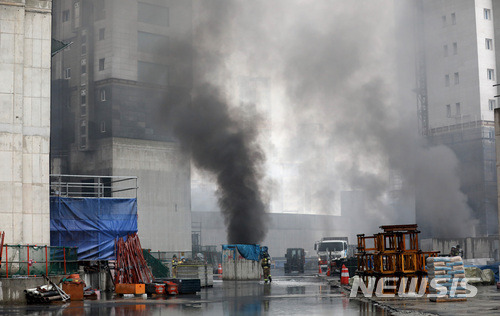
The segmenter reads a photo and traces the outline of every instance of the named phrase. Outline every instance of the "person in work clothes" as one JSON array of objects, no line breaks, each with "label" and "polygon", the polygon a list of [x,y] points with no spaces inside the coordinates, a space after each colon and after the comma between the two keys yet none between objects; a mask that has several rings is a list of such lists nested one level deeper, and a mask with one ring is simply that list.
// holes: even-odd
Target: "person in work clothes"
[{"label": "person in work clothes", "polygon": [[270,274],[271,262],[269,254],[265,251],[262,257],[261,265],[263,269],[263,274],[265,283],[270,282],[272,282],[272,278]]},{"label": "person in work clothes", "polygon": [[176,255],[174,254],[172,258],[172,277],[175,278],[177,277],[177,267],[178,263]]}]

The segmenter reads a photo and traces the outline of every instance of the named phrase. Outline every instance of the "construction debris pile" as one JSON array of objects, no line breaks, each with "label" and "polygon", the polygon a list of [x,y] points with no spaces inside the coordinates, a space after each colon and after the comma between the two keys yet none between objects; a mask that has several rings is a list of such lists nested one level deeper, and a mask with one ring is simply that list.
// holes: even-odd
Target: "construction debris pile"
[{"label": "construction debris pile", "polygon": [[143,251],[137,234],[133,233],[128,235],[125,242],[122,237],[116,240],[116,259],[115,280],[115,284],[130,284],[151,283],[153,280],[153,276],[143,255]]},{"label": "construction debris pile", "polygon": [[[446,289],[446,294],[435,297],[430,297],[430,300],[435,302],[446,301],[466,301],[466,291],[465,284],[460,284],[459,279],[465,278],[465,272],[463,262],[461,256],[455,256],[453,257],[430,257],[426,259],[427,264],[429,283],[434,279],[436,283],[442,288]],[[429,292],[442,294],[440,290],[435,288],[431,287]]]},{"label": "construction debris pile", "polygon": [[397,280],[395,284],[389,284],[388,290],[384,289],[387,293],[394,293],[400,288],[400,284],[403,278],[409,283],[415,281],[417,286],[416,290],[419,291],[423,278],[427,276],[427,272],[425,264],[427,257],[436,257],[439,252],[422,252],[419,247],[417,224],[411,225],[397,225],[381,226],[382,232],[369,237],[362,234],[357,234],[357,270],[356,274],[368,285],[368,279],[374,277],[376,281],[375,286],[383,278],[394,278]]}]

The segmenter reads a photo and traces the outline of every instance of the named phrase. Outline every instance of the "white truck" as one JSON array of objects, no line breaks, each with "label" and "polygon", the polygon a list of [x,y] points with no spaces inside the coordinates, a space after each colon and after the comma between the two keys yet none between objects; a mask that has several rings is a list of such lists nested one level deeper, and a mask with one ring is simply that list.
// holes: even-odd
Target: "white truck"
[{"label": "white truck", "polygon": [[[324,237],[320,240],[315,243],[314,248],[316,250],[318,258],[318,265],[322,272],[326,272],[330,264],[332,269],[340,269],[337,264],[348,258],[348,237]],[[331,271],[333,274],[333,270]]]}]

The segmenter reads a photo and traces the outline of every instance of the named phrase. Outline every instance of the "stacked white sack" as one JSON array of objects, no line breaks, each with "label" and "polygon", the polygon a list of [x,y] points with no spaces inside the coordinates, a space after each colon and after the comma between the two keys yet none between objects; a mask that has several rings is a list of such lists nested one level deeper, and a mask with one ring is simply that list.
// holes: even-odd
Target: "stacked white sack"
[{"label": "stacked white sack", "polygon": [[[442,297],[450,300],[457,299],[463,300],[466,296],[466,288],[459,281],[465,277],[464,267],[462,258],[458,255],[453,257],[430,257],[426,259],[429,284],[435,279],[435,282],[441,287],[446,287],[446,295]],[[441,292],[437,289],[430,287],[430,291],[432,294]],[[455,285],[455,288],[452,286]]]}]

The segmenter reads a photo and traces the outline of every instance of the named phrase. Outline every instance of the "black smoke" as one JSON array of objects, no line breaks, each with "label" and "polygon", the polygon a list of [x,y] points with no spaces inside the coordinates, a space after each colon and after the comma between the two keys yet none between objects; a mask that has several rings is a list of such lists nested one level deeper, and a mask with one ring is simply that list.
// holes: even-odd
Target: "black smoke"
[{"label": "black smoke", "polygon": [[452,237],[469,235],[473,222],[472,212],[460,187],[457,158],[451,150],[444,146],[431,146],[417,134],[415,97],[413,93],[415,76],[411,74],[402,81],[396,74],[412,72],[414,61],[410,55],[405,61],[395,53],[404,46],[413,53],[412,40],[399,34],[398,30],[409,26],[408,21],[396,22],[395,17],[399,15],[393,1],[387,0],[350,2],[335,0],[306,2],[285,0],[265,1],[219,1],[200,1],[200,20],[196,44],[203,48],[202,61],[203,76],[222,89],[226,89],[238,75],[263,76],[270,78],[272,86],[284,94],[282,98],[271,104],[272,109],[281,108],[284,115],[275,120],[270,128],[275,135],[282,135],[283,143],[275,146],[283,148],[272,160],[285,162],[287,166],[296,166],[299,176],[296,180],[297,196],[307,191],[321,209],[313,210],[327,214],[332,208],[331,198],[343,191],[363,192],[367,207],[355,215],[343,213],[342,216],[352,217],[353,229],[357,233],[385,224],[401,224],[415,221],[415,195],[423,198],[420,225],[425,226],[428,233],[436,237]]},{"label": "black smoke", "polygon": [[223,95],[217,87],[207,84],[197,87],[191,102],[172,109],[173,131],[185,150],[189,151],[196,167],[214,175],[217,183],[218,204],[223,214],[227,228],[227,239],[229,243],[257,244],[263,240],[267,231],[266,220],[266,207],[259,186],[262,179],[261,167],[264,161],[264,153],[256,142],[257,132],[257,126],[251,122],[246,122],[239,117],[238,113],[232,113]]}]

